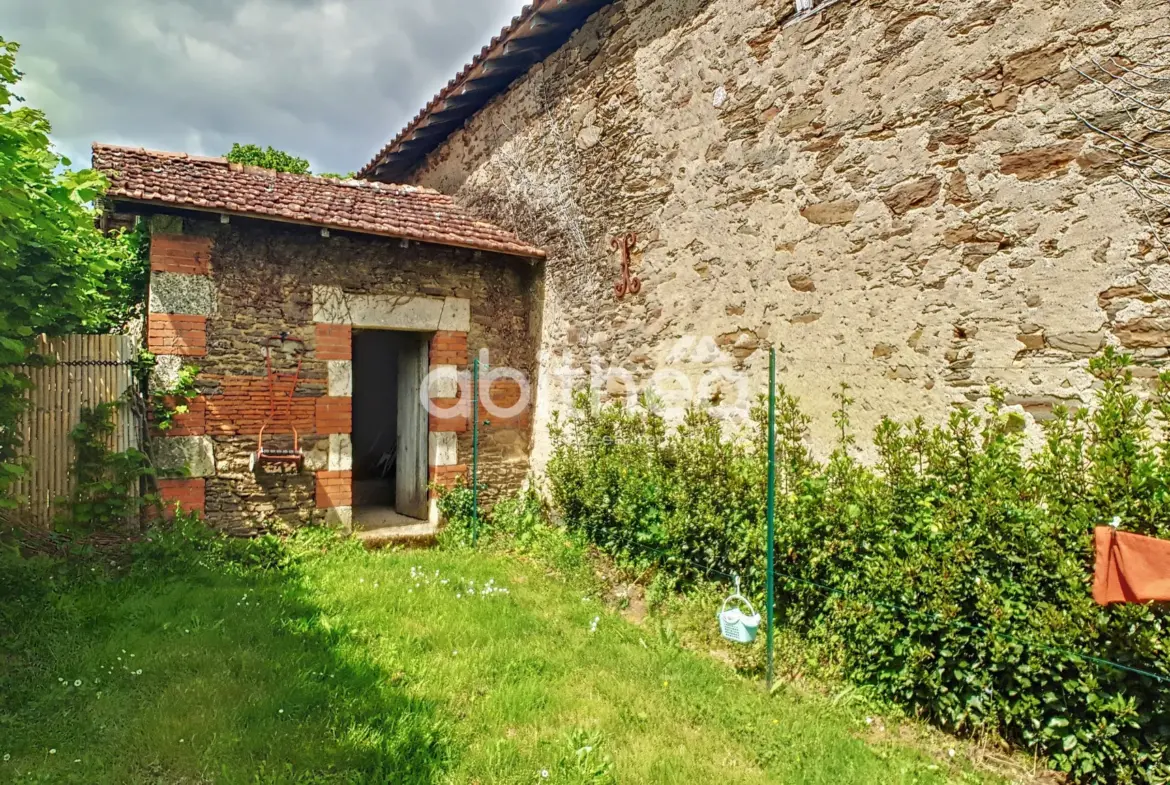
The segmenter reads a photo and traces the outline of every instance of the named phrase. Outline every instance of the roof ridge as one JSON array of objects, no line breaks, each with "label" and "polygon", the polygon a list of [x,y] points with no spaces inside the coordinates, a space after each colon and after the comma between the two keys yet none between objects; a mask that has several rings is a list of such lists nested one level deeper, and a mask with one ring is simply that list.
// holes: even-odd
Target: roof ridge
[{"label": "roof ridge", "polygon": [[396,189],[404,193],[421,193],[450,199],[449,196],[437,190],[421,186],[402,183],[386,183],[350,178],[329,177],[311,173],[305,174],[276,170],[258,166],[233,162],[222,156],[207,156],[178,151],[166,151],[140,146],[105,143],[95,141],[91,145],[91,151],[96,153],[100,150],[132,152],[162,158],[213,164],[226,166],[231,171],[262,175],[283,175],[299,178],[309,178],[346,187],[367,188],[378,190]]}]

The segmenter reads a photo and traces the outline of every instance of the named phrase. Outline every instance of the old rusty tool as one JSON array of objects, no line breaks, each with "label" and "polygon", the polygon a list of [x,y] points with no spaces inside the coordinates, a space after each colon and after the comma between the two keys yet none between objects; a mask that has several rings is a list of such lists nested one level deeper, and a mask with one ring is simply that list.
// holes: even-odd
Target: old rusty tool
[{"label": "old rusty tool", "polygon": [[632,274],[631,265],[631,255],[638,238],[636,234],[631,231],[622,236],[615,236],[611,241],[611,247],[615,250],[620,250],[622,254],[621,273],[621,279],[614,285],[615,297],[620,300],[628,293],[634,295],[639,293],[642,285],[640,279]]},{"label": "old rusty tool", "polygon": [[[264,464],[292,464],[298,470],[303,469],[304,455],[299,446],[299,433],[293,422],[293,400],[300,378],[305,351],[304,341],[283,332],[279,335],[272,336],[263,342],[266,358],[266,373],[269,395],[269,413],[259,432],[256,452],[252,455],[251,468],[255,472]],[[287,416],[293,437],[293,448],[289,450],[266,448],[264,442],[265,431],[280,418],[280,403],[284,404],[284,412]],[[296,372],[292,374],[277,373],[273,367],[272,351],[275,344],[281,347],[286,343],[294,343],[297,362]],[[288,384],[287,389],[277,389],[281,384]]]}]

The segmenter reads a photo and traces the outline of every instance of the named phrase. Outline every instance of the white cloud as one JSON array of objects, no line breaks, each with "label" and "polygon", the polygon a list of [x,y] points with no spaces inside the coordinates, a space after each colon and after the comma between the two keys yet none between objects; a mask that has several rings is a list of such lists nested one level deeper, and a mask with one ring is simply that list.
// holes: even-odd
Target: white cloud
[{"label": "white cloud", "polygon": [[53,124],[55,142],[77,163],[87,161],[89,145],[94,140],[205,154],[222,154],[236,141],[272,145],[310,159],[316,171],[348,171],[362,167],[520,8],[522,0],[122,0],[113,3],[89,0],[0,0],[1,35],[22,45],[17,64],[27,75],[18,90],[32,105],[45,110]]}]

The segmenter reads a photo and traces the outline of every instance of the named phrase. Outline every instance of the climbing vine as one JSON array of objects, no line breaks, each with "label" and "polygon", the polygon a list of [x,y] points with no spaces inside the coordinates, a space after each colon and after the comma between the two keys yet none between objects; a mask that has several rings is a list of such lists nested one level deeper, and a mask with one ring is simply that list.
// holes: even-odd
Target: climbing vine
[{"label": "climbing vine", "polygon": [[[176,382],[170,387],[153,389],[149,401],[148,418],[152,427],[157,431],[164,432],[174,428],[175,418],[189,411],[188,403],[200,394],[195,384],[201,369],[198,365],[188,364],[179,369]],[[149,387],[151,374],[157,365],[157,356],[146,350],[142,350],[136,357],[134,371],[142,387]]]},{"label": "climbing vine", "polygon": [[63,510],[57,521],[58,525],[74,529],[103,530],[120,528],[135,520],[144,507],[152,501],[152,495],[140,493],[140,479],[154,475],[146,455],[137,449],[115,452],[108,447],[115,430],[114,415],[119,404],[112,402],[82,409],[79,424],[69,433],[75,449],[73,469],[74,490],[68,499],[59,500]]}]

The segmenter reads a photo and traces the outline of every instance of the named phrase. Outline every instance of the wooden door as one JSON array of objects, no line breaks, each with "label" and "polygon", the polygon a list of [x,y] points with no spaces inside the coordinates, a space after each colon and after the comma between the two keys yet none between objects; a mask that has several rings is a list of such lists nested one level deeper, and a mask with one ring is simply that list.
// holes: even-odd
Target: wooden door
[{"label": "wooden door", "polygon": [[429,365],[428,335],[405,334],[398,356],[398,368],[396,490],[396,509],[399,514],[423,520],[428,519],[428,455],[429,417],[421,396],[424,379]]}]

